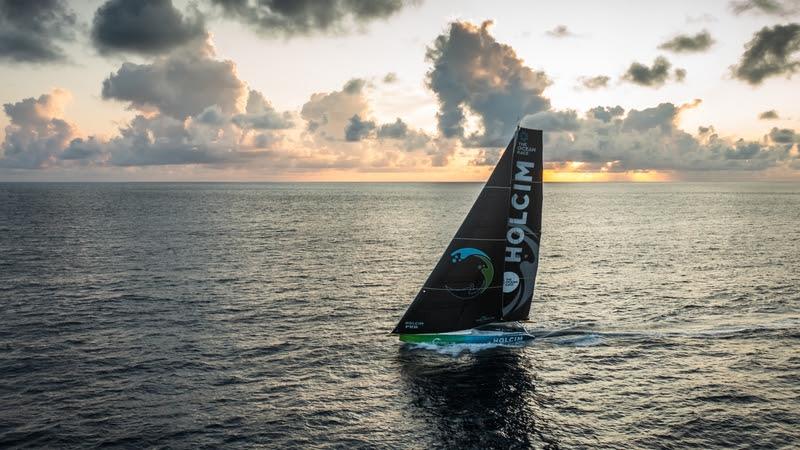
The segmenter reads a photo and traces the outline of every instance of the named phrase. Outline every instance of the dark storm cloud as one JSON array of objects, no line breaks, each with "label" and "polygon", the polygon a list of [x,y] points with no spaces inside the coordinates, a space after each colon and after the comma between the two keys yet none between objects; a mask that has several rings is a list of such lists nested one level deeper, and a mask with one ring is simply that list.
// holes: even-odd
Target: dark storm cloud
[{"label": "dark storm cloud", "polygon": [[330,32],[340,33],[377,19],[385,19],[398,12],[409,3],[402,0],[295,0],[291,1],[281,0],[210,0],[212,4],[218,5],[226,16],[248,24],[264,34],[289,36],[296,35],[306,35]]},{"label": "dark storm cloud", "polygon": [[132,107],[145,111],[156,109],[162,113],[180,119],[199,114],[208,107],[215,105],[228,115],[236,111],[238,102],[246,93],[246,86],[237,76],[233,62],[213,59],[213,54],[209,48],[204,46],[193,46],[175,52],[166,57],[160,58],[149,64],[124,63],[119,70],[103,81],[102,94],[103,98],[130,102]]},{"label": "dark storm cloud", "polygon": [[733,11],[737,14],[748,12],[754,12],[768,15],[785,16],[794,15],[800,13],[800,0],[742,0],[738,1],[732,1],[730,5]]},{"label": "dark storm cloud", "polygon": [[733,76],[754,85],[758,85],[766,78],[781,75],[791,76],[800,66],[800,61],[793,56],[800,48],[800,24],[794,23],[785,25],[777,25],[771,28],[765,27],[755,33],[751,41],[746,44],[744,53],[738,65],[732,67]]},{"label": "dark storm cloud", "polygon": [[376,127],[375,121],[362,120],[358,114],[354,114],[350,119],[345,129],[345,139],[350,142],[356,142],[368,136]]},{"label": "dark storm cloud", "polygon": [[17,0],[0,0],[0,59],[15,62],[46,63],[66,60],[61,44],[75,40],[76,16],[63,0],[39,0],[35,1]]},{"label": "dark storm cloud", "polygon": [[625,109],[618,105],[614,107],[608,107],[598,106],[589,110],[587,113],[587,117],[592,117],[596,119],[607,123],[608,122],[615,118],[624,115]]},{"label": "dark storm cloud", "polygon": [[[461,138],[465,146],[502,146],[522,116],[550,109],[550,101],[541,94],[551,82],[543,71],[534,71],[525,65],[510,46],[497,42],[489,32],[491,22],[486,21],[480,27],[467,22],[453,22],[446,33],[437,37],[433,45],[428,49],[426,57],[434,65],[428,73],[427,83],[437,96],[439,102],[438,127],[444,138]],[[465,127],[468,111],[478,115],[483,130],[466,136]]]},{"label": "dark storm cloud", "polygon": [[576,35],[570,31],[566,25],[559,25],[554,28],[546,32],[546,35],[555,38],[561,38],[572,37]]},{"label": "dark storm cloud", "polygon": [[660,49],[672,51],[678,53],[700,52],[708,50],[715,42],[707,30],[704,30],[694,35],[679,35],[661,44],[658,48]]},{"label": "dark storm cloud", "polygon": [[[651,67],[645,65],[638,62],[632,63],[622,78],[622,79],[638,85],[657,88],[663,86],[670,77],[670,70],[672,66],[670,62],[662,56],[658,56],[654,61]],[[686,75],[685,69],[676,69],[674,76],[677,81],[682,81]]]},{"label": "dark storm cloud", "polygon": [[607,87],[610,80],[610,76],[601,75],[590,77],[582,77],[578,80],[584,88],[594,90],[603,88]]},{"label": "dark storm cloud", "polygon": [[203,39],[206,34],[202,16],[195,8],[186,18],[173,5],[171,0],[140,0],[136,1],[118,0],[109,0],[98,8],[94,16],[91,33],[92,41],[101,53],[124,52],[132,52],[144,54],[160,54],[171,50],[195,39]]},{"label": "dark storm cloud", "polygon": [[763,112],[759,114],[758,118],[762,120],[770,120],[779,119],[779,116],[776,110],[769,110]]}]

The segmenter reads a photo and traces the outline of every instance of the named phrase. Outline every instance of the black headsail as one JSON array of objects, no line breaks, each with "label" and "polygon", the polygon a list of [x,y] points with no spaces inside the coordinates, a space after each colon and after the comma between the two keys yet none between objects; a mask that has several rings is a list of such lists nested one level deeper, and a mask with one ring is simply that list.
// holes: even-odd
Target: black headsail
[{"label": "black headsail", "polygon": [[489,323],[522,320],[528,318],[537,271],[541,230],[542,188],[542,131],[518,128],[472,208],[422,288],[392,333],[430,333],[463,330]]}]

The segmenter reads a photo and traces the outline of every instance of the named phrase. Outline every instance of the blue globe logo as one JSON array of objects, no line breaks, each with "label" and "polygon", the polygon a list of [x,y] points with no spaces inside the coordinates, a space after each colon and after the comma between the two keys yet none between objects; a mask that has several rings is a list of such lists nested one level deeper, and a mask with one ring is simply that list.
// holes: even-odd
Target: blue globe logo
[{"label": "blue globe logo", "polygon": [[468,299],[473,298],[483,293],[490,285],[494,277],[494,268],[491,260],[488,255],[479,249],[473,248],[462,248],[452,252],[450,255],[452,265],[448,274],[448,281],[444,284],[450,294],[462,299]]}]

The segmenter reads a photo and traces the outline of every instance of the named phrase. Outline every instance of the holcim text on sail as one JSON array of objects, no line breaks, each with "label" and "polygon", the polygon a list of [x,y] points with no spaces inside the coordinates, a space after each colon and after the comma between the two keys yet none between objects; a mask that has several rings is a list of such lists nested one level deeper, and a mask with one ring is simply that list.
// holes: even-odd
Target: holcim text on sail
[{"label": "holcim text on sail", "polygon": [[530,198],[528,194],[532,188],[533,178],[530,171],[534,168],[534,163],[526,161],[517,161],[513,187],[514,191],[510,197],[511,205],[508,222],[509,226],[506,235],[507,244],[506,249],[505,262],[520,262],[522,249],[519,245],[524,241],[525,235],[525,230],[517,225],[527,226],[528,213],[526,210],[530,202]]}]

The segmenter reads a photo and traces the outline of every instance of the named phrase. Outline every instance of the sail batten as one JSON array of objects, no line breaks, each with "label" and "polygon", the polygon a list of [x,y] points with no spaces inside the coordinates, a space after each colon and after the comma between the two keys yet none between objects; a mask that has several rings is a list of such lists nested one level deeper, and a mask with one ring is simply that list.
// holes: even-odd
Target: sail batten
[{"label": "sail batten", "polygon": [[542,178],[542,131],[518,128],[460,227],[414,300],[396,327],[393,333],[434,333],[464,330],[490,323],[528,319],[538,263],[539,245],[541,232]]}]

